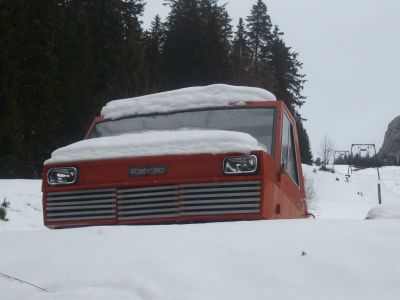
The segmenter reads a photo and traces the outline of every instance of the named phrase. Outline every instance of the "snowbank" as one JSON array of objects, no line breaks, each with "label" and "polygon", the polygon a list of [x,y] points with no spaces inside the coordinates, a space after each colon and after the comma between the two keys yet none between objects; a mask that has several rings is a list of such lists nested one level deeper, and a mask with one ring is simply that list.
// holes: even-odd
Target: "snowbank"
[{"label": "snowbank", "polygon": [[[0,276],[1,299],[12,300],[28,299],[33,300],[85,300],[89,299],[104,300],[108,299],[135,300],[151,299],[176,300],[262,299],[331,300],[341,299],[364,300],[375,299],[398,300],[400,292],[400,238],[400,220],[388,219],[371,221],[365,220],[366,210],[376,205],[376,170],[366,170],[353,173],[349,181],[345,182],[345,171],[338,168],[336,173],[313,171],[314,167],[304,166],[306,177],[313,182],[315,193],[314,205],[317,219],[211,223],[180,225],[92,227],[60,230],[45,230],[42,223],[40,180],[0,180],[0,196],[10,202],[7,222],[0,221],[0,272],[25,280],[49,291],[44,292],[26,284]],[[400,205],[400,168],[381,168],[383,205],[377,208],[382,209]],[[326,218],[337,220],[320,220]],[[354,220],[339,220],[345,218]]]},{"label": "snowbank", "polygon": [[45,164],[65,162],[84,161],[105,159],[124,158],[164,155],[181,155],[207,153],[223,153],[236,152],[246,154],[256,150],[266,150],[263,146],[259,144],[257,140],[247,133],[218,130],[179,130],[175,131],[151,131],[139,133],[133,133],[116,136],[105,137],[83,140],[65,147],[58,149],[52,153],[51,158],[45,162]]},{"label": "snowbank", "polygon": [[33,300],[78,300],[97,299],[142,300],[146,299],[159,300],[219,300],[223,299],[238,300],[292,299],[301,300],[334,300],[341,299],[364,300],[375,299],[398,300],[400,292],[400,265],[399,261],[400,245],[400,220],[352,221],[324,220],[286,220],[272,221],[235,222],[179,225],[95,227],[48,231],[10,232],[1,232],[0,263],[0,272],[25,280],[48,290],[44,292],[27,285],[0,277],[1,299],[8,300],[28,299]]},{"label": "snowbank", "polygon": [[199,108],[224,106],[232,104],[244,104],[245,101],[273,101],[277,98],[270,92],[260,88],[237,86],[233,86],[221,84],[214,84],[214,85],[186,88],[159,93],[138,97],[111,101],[103,108],[101,114],[107,119],[113,119],[140,114],[158,113]]},{"label": "snowbank", "polygon": [[366,219],[400,219],[400,206],[379,205],[372,208],[368,213]]},{"label": "snowbank", "polygon": [[[18,179],[14,180],[0,180],[0,205],[4,200],[10,204],[6,211],[6,218],[10,221],[4,221],[0,220],[0,232],[5,231],[34,230],[44,230],[42,211],[42,203],[41,180],[25,180]],[[1,263],[1,257],[0,259],[0,265]]]}]

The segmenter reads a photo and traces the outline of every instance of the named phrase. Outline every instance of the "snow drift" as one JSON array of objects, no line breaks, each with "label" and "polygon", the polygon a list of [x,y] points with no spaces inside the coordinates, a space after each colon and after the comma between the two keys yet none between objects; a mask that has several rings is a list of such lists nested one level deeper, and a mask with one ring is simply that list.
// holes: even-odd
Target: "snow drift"
[{"label": "snow drift", "polygon": [[[0,221],[0,272],[13,276],[45,288],[47,292],[0,275],[1,299],[12,300],[28,299],[33,300],[85,300],[89,299],[102,300],[110,299],[133,300],[198,300],[243,299],[262,300],[266,299],[327,300],[345,299],[360,300],[398,300],[400,292],[400,238],[400,220],[393,219],[365,220],[366,212],[377,203],[376,170],[369,169],[353,173],[348,183],[345,179],[345,167],[336,169],[336,173],[319,172],[312,167],[303,165],[306,178],[313,181],[315,192],[312,202],[317,219],[211,223],[179,225],[90,227],[61,230],[49,230],[42,225],[40,180],[0,180],[0,200],[7,198],[11,205],[7,211],[8,222]],[[400,167],[381,168],[383,209],[400,204]]]},{"label": "snow drift", "polygon": [[379,205],[381,206],[376,206],[371,209],[368,213],[366,219],[400,219],[400,205],[398,206]]},{"label": "snow drift", "polygon": [[138,133],[132,133],[115,136],[103,137],[83,140],[65,147],[58,149],[52,153],[51,158],[45,162],[45,164],[81,161],[88,161],[104,159],[126,158],[150,156],[163,155],[182,155],[208,153],[225,153],[234,152],[247,154],[255,150],[267,150],[257,140],[247,133],[219,130],[202,130],[197,130],[157,131],[150,131]]},{"label": "snow drift", "polygon": [[183,110],[210,107],[215,107],[226,106],[232,104],[243,104],[247,101],[273,101],[277,99],[273,94],[266,90],[259,88],[239,86],[234,86],[222,84],[214,84],[214,85],[195,87],[191,87],[143,96],[112,101],[106,104],[101,113],[106,119],[115,119],[133,115],[144,114],[169,112],[179,110]]}]

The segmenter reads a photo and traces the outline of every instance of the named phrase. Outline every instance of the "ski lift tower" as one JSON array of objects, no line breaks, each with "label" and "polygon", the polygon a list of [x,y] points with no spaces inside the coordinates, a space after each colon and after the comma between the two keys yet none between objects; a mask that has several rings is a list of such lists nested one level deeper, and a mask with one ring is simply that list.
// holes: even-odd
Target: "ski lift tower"
[{"label": "ski lift tower", "polygon": [[[352,144],[351,148],[350,161],[350,163],[353,157],[353,148],[357,150],[358,150],[359,153],[361,153],[369,151],[371,149],[373,149],[374,153],[376,168],[377,169],[378,181],[377,185],[378,189],[378,203],[380,204],[382,203],[381,196],[380,176],[379,167],[377,157],[376,149],[375,144]],[[349,164],[349,168],[351,168],[351,164]]]},{"label": "ski lift tower", "polygon": [[334,153],[333,167],[334,169],[335,165],[336,158],[345,158],[347,156],[348,160],[349,158],[350,151],[344,150],[335,150]]}]

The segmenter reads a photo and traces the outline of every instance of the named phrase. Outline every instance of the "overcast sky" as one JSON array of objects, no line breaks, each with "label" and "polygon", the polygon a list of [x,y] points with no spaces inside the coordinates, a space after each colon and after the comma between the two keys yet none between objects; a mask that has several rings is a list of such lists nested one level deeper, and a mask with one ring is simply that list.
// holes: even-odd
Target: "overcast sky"
[{"label": "overcast sky", "polygon": [[[305,126],[309,134],[313,153],[317,156],[324,136],[328,136],[334,143],[336,150],[349,150],[352,143],[376,143],[380,149],[389,122],[400,113],[400,101],[399,97],[400,79],[400,0],[264,0],[274,24],[278,25],[285,34],[285,42],[299,53],[299,59],[303,64],[303,71],[308,81],[305,86],[303,94],[307,97],[306,102],[300,111],[307,120]],[[239,17],[246,17],[256,0],[219,0],[221,4],[228,2],[227,7],[235,29]],[[153,18],[157,13],[164,19],[170,9],[162,5],[163,0],[147,0],[143,20],[146,29]]]}]

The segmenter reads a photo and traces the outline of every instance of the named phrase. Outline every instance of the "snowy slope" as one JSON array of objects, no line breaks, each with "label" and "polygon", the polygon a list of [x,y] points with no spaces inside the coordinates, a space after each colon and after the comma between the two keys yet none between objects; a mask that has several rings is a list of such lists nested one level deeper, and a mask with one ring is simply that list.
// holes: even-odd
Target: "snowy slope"
[{"label": "snowy slope", "polygon": [[[313,167],[304,165],[303,169],[306,184],[312,184],[315,194],[314,198],[310,200],[309,209],[317,218],[330,219],[362,219],[366,217],[369,210],[373,207],[378,205],[378,187],[377,189],[378,178],[376,169],[368,169],[352,172],[348,183],[345,176],[348,172],[348,166],[335,166],[335,173],[318,171],[318,167]],[[385,206],[397,206],[400,208],[400,167],[385,167],[380,169],[381,181],[382,204]]]},{"label": "snowy slope", "polygon": [[[19,278],[44,288],[47,292],[0,275],[0,299],[10,300],[29,299],[81,300],[92,299],[169,299],[173,300],[200,299],[342,299],[400,299],[400,219],[364,220],[369,209],[377,204],[375,170],[366,170],[353,173],[349,183],[344,182],[344,170],[337,170],[336,174],[321,172],[313,172],[314,167],[304,166],[306,180],[313,183],[315,194],[311,204],[317,219],[215,223],[180,225],[93,227],[61,230],[47,230],[42,226],[40,181],[0,180],[0,196],[11,202],[8,212],[9,222],[0,221],[0,273]],[[382,202],[399,207],[400,168],[383,168],[382,173]]]}]

